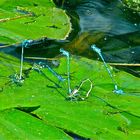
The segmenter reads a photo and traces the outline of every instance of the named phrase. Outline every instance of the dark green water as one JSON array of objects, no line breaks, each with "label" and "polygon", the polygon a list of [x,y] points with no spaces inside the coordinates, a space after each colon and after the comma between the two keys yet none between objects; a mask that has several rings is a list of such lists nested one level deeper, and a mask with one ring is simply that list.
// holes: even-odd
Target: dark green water
[{"label": "dark green water", "polygon": [[[123,63],[140,63],[140,14],[135,12],[131,10],[126,7],[125,8],[121,2],[122,1],[116,0],[109,1],[107,0],[84,0],[75,2],[68,4],[71,7],[67,10],[70,11],[73,7],[73,11],[76,12],[79,18],[79,22],[80,30],[75,40],[68,45],[68,48],[75,48],[73,49],[68,49],[74,53],[91,58],[93,59],[98,57],[95,53],[90,53],[89,48],[91,44],[95,44],[100,48],[101,48],[106,61],[108,62]],[[118,67],[124,69],[138,76],[139,76],[139,68],[137,67]]]},{"label": "dark green water", "polygon": [[[111,2],[100,0],[84,0],[75,8],[80,20],[80,33],[88,32],[90,37],[91,33],[93,35],[92,39],[94,40],[96,39],[96,41],[95,42],[98,47],[102,48],[103,51],[107,61],[114,62],[140,63],[140,40],[139,42],[140,34],[140,16],[132,11],[123,6],[121,2],[117,0]],[[97,32],[105,34],[103,36],[98,39],[97,40],[96,38],[96,34],[94,37],[94,32]],[[88,43],[89,43],[90,46],[90,40]]]}]

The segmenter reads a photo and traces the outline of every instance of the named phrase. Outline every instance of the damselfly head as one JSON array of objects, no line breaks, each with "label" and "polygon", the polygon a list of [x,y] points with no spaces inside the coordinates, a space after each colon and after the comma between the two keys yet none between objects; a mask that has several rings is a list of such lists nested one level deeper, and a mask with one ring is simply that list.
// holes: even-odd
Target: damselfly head
[{"label": "damselfly head", "polygon": [[95,46],[97,45],[93,44],[91,47],[92,50],[99,54],[101,53],[101,49]]},{"label": "damselfly head", "polygon": [[34,41],[32,40],[25,40],[22,42],[22,46],[25,48],[27,48],[28,45]]},{"label": "damselfly head", "polygon": [[68,57],[69,56],[69,52],[65,50],[62,48],[60,48],[60,52],[64,55]]}]

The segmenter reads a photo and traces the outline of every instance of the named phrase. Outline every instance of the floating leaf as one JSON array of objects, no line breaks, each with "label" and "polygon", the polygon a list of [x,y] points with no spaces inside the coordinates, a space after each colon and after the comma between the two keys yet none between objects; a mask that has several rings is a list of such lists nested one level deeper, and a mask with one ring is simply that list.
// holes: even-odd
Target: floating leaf
[{"label": "floating leaf", "polygon": [[[88,98],[84,101],[70,101],[66,100],[68,89],[67,80],[61,82],[46,68],[42,69],[40,73],[36,71],[31,70],[23,85],[21,87],[13,84],[9,86],[6,86],[4,76],[3,81],[0,82],[0,86],[4,87],[0,94],[0,110],[8,108],[19,107],[17,108],[27,107],[40,106],[40,108],[32,112],[48,124],[62,129],[68,132],[71,132],[86,138],[101,139],[139,139],[140,135],[140,112],[139,110],[140,106],[139,101],[140,103],[140,86],[140,79],[128,73],[114,69],[112,69],[113,74],[119,86],[119,88],[123,89],[126,94],[122,95],[117,95],[113,93],[114,85],[111,80],[106,70],[101,62],[79,57],[72,56],[70,60],[70,68],[71,88],[73,89],[81,83],[85,79],[89,78],[93,82],[94,86]],[[1,75],[8,73],[12,74],[11,70],[4,66],[5,58],[9,58],[8,64],[16,64],[12,66],[16,69],[15,65],[19,65],[15,58],[5,55],[6,56],[1,55],[0,60],[2,63],[0,63]],[[59,67],[53,70],[60,74],[65,78],[67,78],[66,71],[67,73],[67,65],[66,58],[61,58]],[[88,83],[85,87],[85,84],[80,90],[79,94],[82,94],[89,90]],[[25,67],[29,68],[32,66],[25,64]]]},{"label": "floating leaf", "polygon": [[0,125],[1,123],[0,130],[0,139],[2,140],[6,139],[15,140],[25,140],[38,139],[42,140],[55,139],[72,139],[68,136],[62,131],[57,128],[51,126],[46,124],[42,121],[24,112],[20,111],[16,109],[10,109],[8,110],[0,111]]},{"label": "floating leaf", "polygon": [[71,26],[70,19],[67,15],[64,10],[56,8],[54,3],[52,1],[48,0],[43,0],[39,1],[37,0],[33,1],[21,0],[16,0],[12,1],[8,0],[1,0],[0,5],[0,13],[1,11],[0,18],[0,42],[6,44],[18,43],[21,42],[26,39],[30,39],[34,40],[39,39],[45,37],[56,39],[65,39],[69,34],[71,30]]}]

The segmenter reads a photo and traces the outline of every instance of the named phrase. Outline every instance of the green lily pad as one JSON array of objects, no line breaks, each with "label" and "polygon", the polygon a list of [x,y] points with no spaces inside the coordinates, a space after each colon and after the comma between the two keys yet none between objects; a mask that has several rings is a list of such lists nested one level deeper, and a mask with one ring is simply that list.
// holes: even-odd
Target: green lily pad
[{"label": "green lily pad", "polygon": [[[140,135],[140,110],[139,112],[140,104],[140,86],[140,79],[128,73],[111,68],[119,87],[126,93],[123,95],[117,95],[113,92],[114,86],[106,70],[101,62],[84,58],[79,57],[71,56],[71,61],[70,65],[71,73],[71,88],[73,89],[80,84],[83,80],[88,78],[92,81],[94,86],[89,96],[86,100],[82,101],[70,101],[66,100],[68,91],[67,80],[60,82],[47,68],[43,69],[40,73],[36,71],[31,70],[25,80],[23,85],[21,87],[14,84],[10,85],[5,85],[8,81],[3,76],[3,79],[0,83],[0,87],[3,89],[0,93],[0,110],[16,107],[26,107],[41,106],[36,110],[31,112],[39,117],[42,121],[48,124],[62,129],[68,132],[71,132],[86,138],[101,139],[139,139]],[[8,63],[16,70],[18,70],[18,63],[17,59],[7,55],[1,54],[0,62],[1,75],[8,76],[13,73],[12,70],[7,68],[4,62]],[[66,78],[67,66],[66,58],[61,58],[59,67],[54,69],[56,72]],[[80,90],[79,95],[86,94],[90,87],[90,83],[86,82]],[[31,67],[30,65],[26,64],[24,66],[24,70]],[[136,94],[139,96],[134,96]]]},{"label": "green lily pad", "polygon": [[72,139],[68,136],[62,131],[57,128],[51,126],[46,124],[42,121],[24,112],[14,109],[10,109],[8,110],[0,111],[0,139],[3,140],[7,139],[14,140],[27,140],[36,139],[40,140],[57,139]]},{"label": "green lily pad", "polygon": [[30,39],[35,40],[45,37],[55,39],[60,39],[58,40],[64,39],[68,36],[71,31],[71,26],[70,19],[67,15],[64,10],[57,8],[56,7],[52,0],[42,0],[38,1],[38,0],[33,1],[23,0],[17,0],[13,1],[9,0],[1,0],[0,5],[0,13],[1,11],[0,18],[0,43],[7,44],[9,45],[15,43],[19,43],[26,39]]}]

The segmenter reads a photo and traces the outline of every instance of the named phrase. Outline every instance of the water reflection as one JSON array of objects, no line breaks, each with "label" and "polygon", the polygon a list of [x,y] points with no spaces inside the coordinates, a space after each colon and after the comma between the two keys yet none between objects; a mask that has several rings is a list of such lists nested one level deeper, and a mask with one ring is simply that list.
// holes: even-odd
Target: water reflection
[{"label": "water reflection", "polygon": [[[97,46],[102,49],[104,58],[106,59],[104,60],[108,62],[123,63],[140,63],[140,15],[123,6],[123,4],[118,0],[108,1],[110,0],[82,0],[80,4],[76,6],[76,11],[79,16],[80,22],[80,26],[81,30],[77,37],[68,45],[67,46],[72,53],[75,53],[79,55],[85,56],[90,58],[94,58],[94,59],[98,57],[95,53],[91,53],[89,50],[90,45],[93,44],[99,45]],[[132,73],[136,75],[140,75],[137,68],[126,68],[125,66],[125,70],[127,70]]]},{"label": "water reflection", "polygon": [[78,5],[76,10],[80,18],[80,20],[81,32],[88,31],[98,31],[105,32],[112,35],[117,35],[124,34],[137,31],[140,30],[139,23],[137,20],[139,20],[133,16],[137,14],[133,13],[131,13],[131,17],[130,18],[129,12],[125,9],[120,1],[116,0],[111,2],[100,0],[83,0],[79,6]]}]

